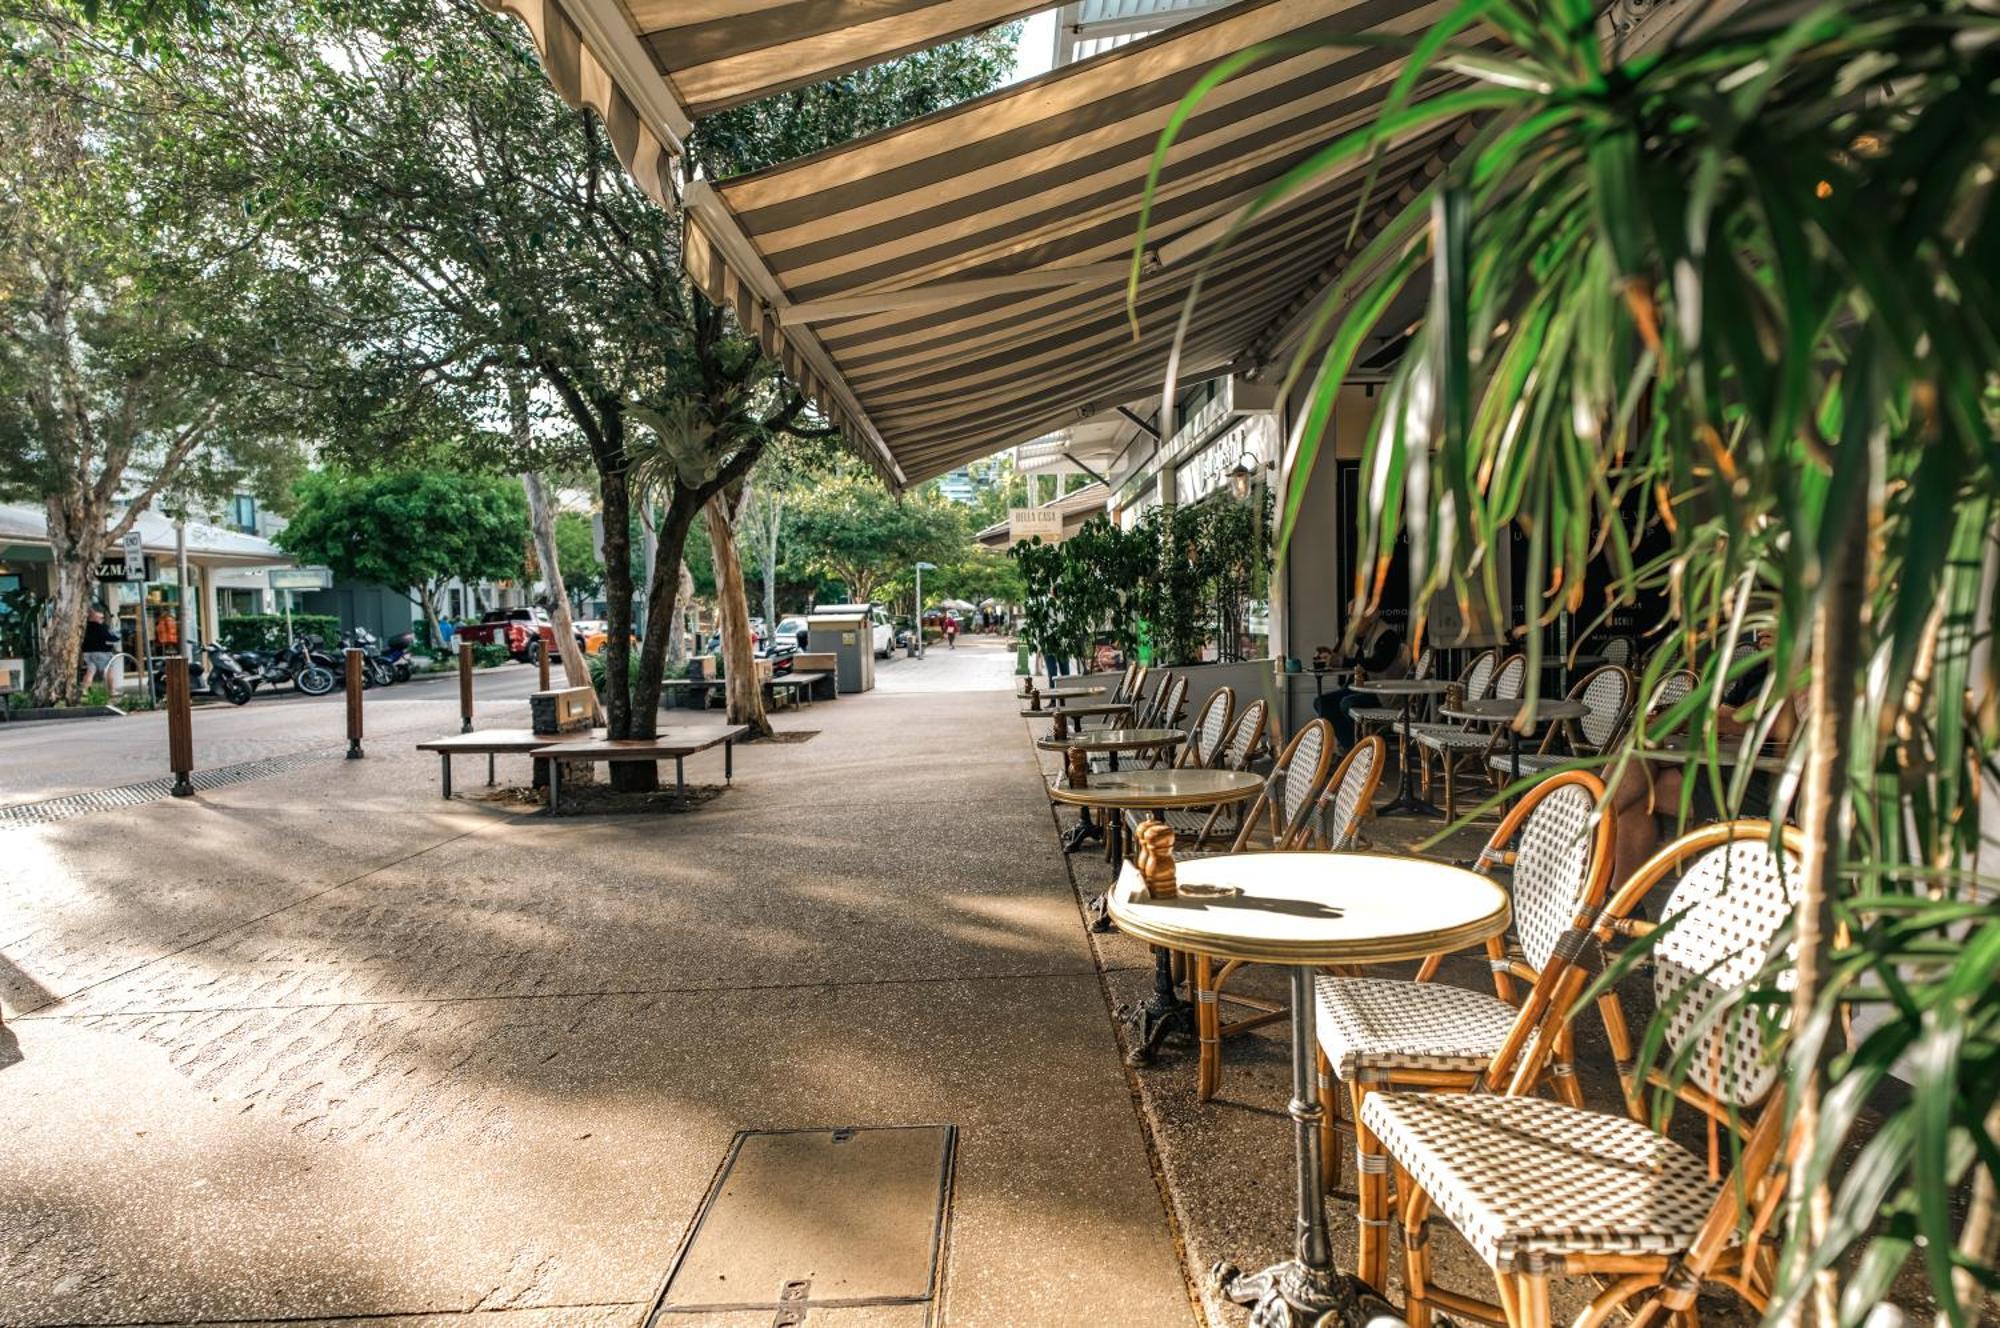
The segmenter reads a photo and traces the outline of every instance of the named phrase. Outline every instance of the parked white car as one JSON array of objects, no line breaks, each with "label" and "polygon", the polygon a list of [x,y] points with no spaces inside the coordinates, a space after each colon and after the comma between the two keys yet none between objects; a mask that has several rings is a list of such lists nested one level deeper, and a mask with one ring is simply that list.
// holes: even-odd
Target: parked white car
[{"label": "parked white car", "polygon": [[893,655],[895,647],[895,630],[887,610],[879,605],[871,605],[872,641],[875,654],[878,658],[888,658]]}]

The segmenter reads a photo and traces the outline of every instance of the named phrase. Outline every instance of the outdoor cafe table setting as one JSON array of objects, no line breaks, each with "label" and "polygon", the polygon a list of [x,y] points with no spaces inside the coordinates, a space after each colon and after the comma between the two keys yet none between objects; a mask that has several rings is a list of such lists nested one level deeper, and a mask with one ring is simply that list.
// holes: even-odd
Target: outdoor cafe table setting
[{"label": "outdoor cafe table setting", "polygon": [[1119,930],[1159,949],[1287,967],[1290,981],[1292,1095],[1288,1108],[1294,1126],[1296,1247],[1294,1257],[1249,1275],[1224,1261],[1210,1271],[1218,1292],[1235,1303],[1253,1306],[1252,1328],[1309,1328],[1330,1310],[1338,1312],[1331,1322],[1358,1325],[1393,1310],[1355,1277],[1337,1271],[1332,1257],[1324,1204],[1317,1055],[1315,972],[1324,966],[1405,961],[1463,948],[1504,933],[1512,917],[1507,892],[1488,878],[1445,863],[1386,854],[1289,852],[1222,855],[1162,865],[1143,846],[1139,860],[1126,868],[1109,894],[1109,914]]},{"label": "outdoor cafe table setting", "polygon": [[1420,697],[1442,695],[1449,691],[1452,685],[1443,681],[1411,679],[1373,679],[1355,683],[1355,689],[1386,697],[1402,698],[1400,720],[1403,753],[1396,797],[1390,802],[1377,809],[1377,814],[1408,814],[1442,816],[1442,810],[1417,795],[1411,779],[1411,725],[1414,706]]},{"label": "outdoor cafe table setting", "polygon": [[[1108,754],[1111,772],[1118,772],[1120,753],[1160,751],[1186,741],[1188,735],[1181,730],[1166,728],[1104,728],[1088,730],[1070,730],[1064,735],[1038,739],[1036,745],[1040,750],[1065,752],[1075,750],[1088,754],[1103,753]],[[1088,840],[1099,835],[1099,828],[1094,821],[1089,806],[1080,808],[1078,820],[1064,839],[1065,852],[1075,852]]]},{"label": "outdoor cafe table setting", "polygon": [[[1170,809],[1235,805],[1254,799],[1264,786],[1264,778],[1250,772],[1201,768],[1166,769],[1089,774],[1085,784],[1077,784],[1069,774],[1049,789],[1050,797],[1059,803],[1104,811],[1102,820],[1115,879],[1124,859],[1124,810],[1149,812],[1157,819]],[[1147,1063],[1168,1035],[1194,1036],[1194,1008],[1177,994],[1170,953],[1156,949],[1154,994],[1131,1013],[1134,1030],[1132,1059],[1135,1064]],[[1105,930],[1099,920],[1106,916],[1109,889],[1087,907],[1094,929]]]},{"label": "outdoor cafe table setting", "polygon": [[1440,712],[1444,717],[1479,724],[1506,725],[1509,740],[1511,781],[1518,782],[1521,776],[1520,764],[1522,729],[1532,730],[1545,723],[1580,718],[1588,713],[1588,707],[1579,699],[1549,697],[1536,699],[1532,705],[1523,699],[1471,699],[1442,707]]},{"label": "outdoor cafe table setting", "polygon": [[1100,685],[1041,689],[1031,688],[1017,693],[1017,697],[1029,702],[1028,708],[1022,712],[1026,715],[1041,715],[1049,713],[1052,708],[1065,707],[1074,703],[1091,701],[1107,694],[1111,689]]}]

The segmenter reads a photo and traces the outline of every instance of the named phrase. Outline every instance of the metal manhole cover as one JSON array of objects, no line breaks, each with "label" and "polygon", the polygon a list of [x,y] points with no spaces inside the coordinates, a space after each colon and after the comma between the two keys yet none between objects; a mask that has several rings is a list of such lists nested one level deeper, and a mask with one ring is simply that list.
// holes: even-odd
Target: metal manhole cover
[{"label": "metal manhole cover", "polygon": [[726,1310],[771,1310],[777,1323],[805,1323],[811,1309],[922,1304],[937,1296],[952,1182],[956,1132],[952,1125],[739,1132],[648,1322],[671,1324],[675,1315]]}]

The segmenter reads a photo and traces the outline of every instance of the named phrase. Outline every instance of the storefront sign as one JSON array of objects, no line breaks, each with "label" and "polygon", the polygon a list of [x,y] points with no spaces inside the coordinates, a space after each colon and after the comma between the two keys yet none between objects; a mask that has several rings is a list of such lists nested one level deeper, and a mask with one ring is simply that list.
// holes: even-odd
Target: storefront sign
[{"label": "storefront sign", "polygon": [[[1268,383],[1253,383],[1232,375],[1218,381],[1215,395],[1188,416],[1156,454],[1119,484],[1113,505],[1121,508],[1133,505],[1163,467],[1183,468],[1213,449],[1215,440],[1231,433],[1248,421],[1262,419],[1275,431],[1277,404],[1275,385]],[[1184,495],[1186,481],[1176,478],[1176,502],[1193,501]],[[1225,469],[1234,465],[1240,453],[1230,457]],[[1212,486],[1200,490],[1204,494],[1212,491]]]},{"label": "storefront sign", "polygon": [[1044,543],[1060,543],[1064,538],[1064,514],[1057,506],[1036,508],[1017,508],[1009,510],[1009,526],[1010,544],[1039,536]]},{"label": "storefront sign", "polygon": [[100,582],[150,581],[155,578],[155,561],[150,555],[142,555],[136,566],[122,555],[118,557],[100,560],[96,567],[95,579]]},{"label": "storefront sign", "polygon": [[1253,475],[1260,475],[1275,456],[1277,433],[1275,416],[1267,414],[1242,415],[1208,445],[1182,463],[1176,474],[1176,502],[1183,505],[1191,504],[1228,485],[1240,467],[1247,467]]},{"label": "storefront sign", "polygon": [[272,590],[306,591],[323,590],[331,587],[334,579],[331,569],[323,567],[295,567],[291,568],[274,568],[269,571],[269,585]]}]

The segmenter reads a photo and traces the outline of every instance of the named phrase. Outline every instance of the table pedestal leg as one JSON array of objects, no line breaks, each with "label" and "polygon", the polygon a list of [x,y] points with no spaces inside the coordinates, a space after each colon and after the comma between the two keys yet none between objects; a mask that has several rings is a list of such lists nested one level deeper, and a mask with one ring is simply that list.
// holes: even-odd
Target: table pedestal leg
[{"label": "table pedestal leg", "polygon": [[1233,1303],[1255,1306],[1249,1320],[1253,1328],[1314,1328],[1330,1310],[1336,1313],[1335,1323],[1360,1328],[1379,1315],[1393,1316],[1394,1310],[1355,1278],[1334,1269],[1323,1202],[1320,1131],[1322,1111],[1317,1094],[1314,971],[1310,966],[1291,969],[1293,1091],[1289,1107],[1295,1130],[1296,1256],[1249,1275],[1225,1261],[1214,1266],[1210,1275],[1218,1292]]},{"label": "table pedestal leg", "polygon": [[1411,713],[1414,703],[1414,696],[1405,699],[1401,717],[1403,754],[1396,798],[1379,809],[1380,814],[1402,814],[1442,816],[1442,810],[1418,796],[1411,778],[1411,764],[1415,750],[1411,737]]},{"label": "table pedestal leg", "polygon": [[1108,913],[1108,892],[1116,883],[1122,869],[1123,845],[1123,813],[1116,809],[1108,809],[1104,825],[1107,853],[1111,866],[1111,886],[1090,901],[1086,908],[1089,930],[1100,933],[1109,933],[1114,929]]},{"label": "table pedestal leg", "polygon": [[1079,811],[1078,819],[1063,839],[1063,851],[1067,854],[1072,854],[1082,851],[1091,841],[1099,839],[1102,833],[1101,829],[1092,816],[1089,808],[1084,808]]},{"label": "table pedestal leg", "polygon": [[1125,1017],[1130,1026],[1132,1048],[1126,1062],[1135,1067],[1151,1066],[1169,1037],[1191,1042],[1195,1037],[1195,1007],[1179,995],[1172,972],[1171,951],[1156,946],[1153,951],[1155,963],[1154,992],[1148,999],[1127,1009]]}]

